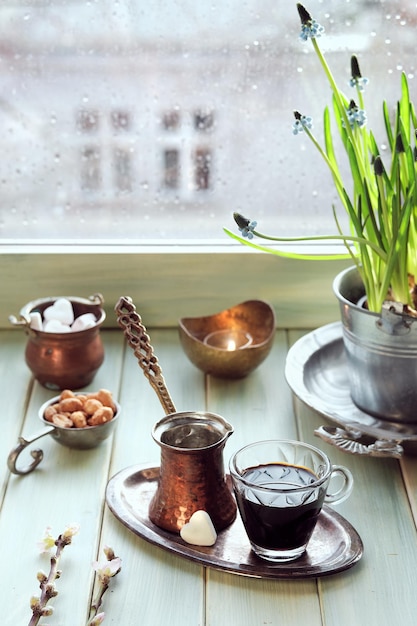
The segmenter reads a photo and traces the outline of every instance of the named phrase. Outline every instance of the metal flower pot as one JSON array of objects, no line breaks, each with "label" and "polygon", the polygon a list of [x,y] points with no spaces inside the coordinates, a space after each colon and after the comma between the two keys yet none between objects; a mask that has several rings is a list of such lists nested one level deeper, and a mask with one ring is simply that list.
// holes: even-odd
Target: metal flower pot
[{"label": "metal flower pot", "polygon": [[381,314],[370,312],[360,305],[365,297],[365,290],[357,269],[353,267],[343,271],[336,276],[333,285],[334,292],[339,301],[343,330],[343,339],[347,358],[352,400],[360,409],[378,418],[400,422],[417,422],[417,319],[403,314],[395,303],[386,303]]}]

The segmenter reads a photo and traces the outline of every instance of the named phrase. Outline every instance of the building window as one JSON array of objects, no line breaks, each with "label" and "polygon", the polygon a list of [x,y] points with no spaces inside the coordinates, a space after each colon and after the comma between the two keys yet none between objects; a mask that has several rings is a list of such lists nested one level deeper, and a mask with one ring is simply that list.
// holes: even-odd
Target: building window
[{"label": "building window", "polygon": [[123,192],[131,192],[132,190],[131,154],[128,150],[121,148],[114,148],[113,159],[114,181],[116,190]]},{"label": "building window", "polygon": [[98,132],[99,128],[99,114],[97,110],[80,110],[77,114],[77,129],[81,132],[86,134],[90,134]]},{"label": "building window", "polygon": [[113,110],[111,113],[111,123],[113,130],[117,133],[121,133],[129,131],[131,127],[131,117],[129,111],[119,110]]},{"label": "building window", "polygon": [[212,157],[210,149],[206,148],[196,148],[194,155],[194,182],[196,190],[208,190],[211,185],[211,177]]},{"label": "building window", "polygon": [[213,131],[215,118],[213,110],[209,110],[202,107],[197,109],[171,110],[165,112],[162,117],[163,128],[169,132],[175,131],[175,135],[165,139],[165,135],[161,139],[166,145],[163,150],[162,172],[163,186],[166,190],[178,189],[178,197],[185,202],[193,201],[193,192],[212,188],[212,179],[211,172],[213,151],[215,147],[215,137],[207,138],[205,146],[199,145],[200,133]]},{"label": "building window", "polygon": [[99,190],[101,183],[101,160],[100,149],[96,146],[87,146],[82,149],[81,158],[81,189],[87,192],[91,192]]},{"label": "building window", "polygon": [[169,189],[178,189],[180,182],[180,154],[178,149],[166,149],[164,152],[164,186]]},{"label": "building window", "polygon": [[197,132],[208,132],[213,130],[214,122],[214,116],[213,111],[207,111],[199,110],[194,113],[194,127]]},{"label": "building window", "polygon": [[176,110],[172,110],[164,113],[162,117],[162,124],[164,129],[168,131],[175,131],[179,129],[181,121],[180,117],[180,113]]}]

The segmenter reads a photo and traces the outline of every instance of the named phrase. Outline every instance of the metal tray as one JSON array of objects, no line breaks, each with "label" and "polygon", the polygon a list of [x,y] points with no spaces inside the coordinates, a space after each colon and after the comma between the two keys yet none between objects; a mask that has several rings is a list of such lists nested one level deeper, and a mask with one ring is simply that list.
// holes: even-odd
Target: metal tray
[{"label": "metal tray", "polygon": [[[152,497],[156,490],[159,476],[159,468],[146,465],[138,465],[124,469],[109,480],[106,491],[106,500],[110,509],[119,521],[138,536],[159,547],[204,566],[232,573],[251,577],[276,579],[285,578],[291,579],[323,576],[336,573],[352,567],[362,557],[363,547],[361,539],[350,523],[326,505],[320,515],[306,553],[296,561],[284,564],[269,564],[253,554],[239,516],[232,525],[219,533],[216,543],[211,547],[200,547],[187,544],[177,535],[163,530],[154,525],[148,518],[148,508]],[[227,477],[230,488],[230,477]]]},{"label": "metal tray", "polygon": [[[379,419],[360,410],[351,400],[347,365],[342,336],[342,326],[339,321],[322,327],[307,334],[297,341],[288,352],[285,370],[286,380],[296,396],[308,406],[344,430],[320,428],[317,433],[325,439],[327,434],[329,443],[342,447],[348,452],[373,456],[401,456],[402,450],[415,453],[417,449],[417,425],[400,423]],[[373,445],[363,445],[360,441],[363,437],[377,440]],[[351,436],[350,440],[343,439],[345,435]]]}]

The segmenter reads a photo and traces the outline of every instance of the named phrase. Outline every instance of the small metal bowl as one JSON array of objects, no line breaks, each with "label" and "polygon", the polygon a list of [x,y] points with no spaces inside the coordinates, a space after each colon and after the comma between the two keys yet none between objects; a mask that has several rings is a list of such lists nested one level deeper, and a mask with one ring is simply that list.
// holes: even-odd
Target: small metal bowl
[{"label": "small metal bowl", "polygon": [[219,378],[242,378],[246,376],[262,363],[271,350],[275,336],[275,315],[271,306],[262,300],[248,300],[211,316],[190,318],[180,318],[179,323],[179,335],[182,346],[187,356],[194,365],[206,373]]},{"label": "small metal bowl", "polygon": [[24,449],[35,441],[47,435],[51,435],[55,441],[67,447],[80,450],[85,450],[94,448],[98,446],[111,435],[117,425],[121,410],[120,405],[115,400],[116,411],[112,419],[106,423],[95,426],[89,426],[82,428],[64,428],[51,423],[44,418],[44,413],[48,406],[55,404],[59,401],[60,396],[56,396],[43,404],[40,408],[38,414],[39,418],[45,426],[43,430],[29,438],[19,437],[18,444],[10,453],[8,457],[8,467],[11,472],[15,474],[22,475],[32,472],[43,459],[43,451],[39,449],[32,450],[30,453],[34,461],[27,466],[21,469],[16,467],[16,463],[19,456]]}]

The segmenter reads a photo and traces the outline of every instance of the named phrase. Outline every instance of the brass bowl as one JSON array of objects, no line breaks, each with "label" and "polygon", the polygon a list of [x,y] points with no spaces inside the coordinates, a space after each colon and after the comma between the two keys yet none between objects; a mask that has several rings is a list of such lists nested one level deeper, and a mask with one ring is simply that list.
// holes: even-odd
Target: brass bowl
[{"label": "brass bowl", "polygon": [[262,300],[248,300],[211,316],[188,318],[180,318],[179,323],[179,335],[182,346],[187,356],[194,365],[206,373],[216,377],[225,378],[242,378],[246,376],[262,363],[269,353],[272,347],[275,335],[275,315],[271,306]]}]

